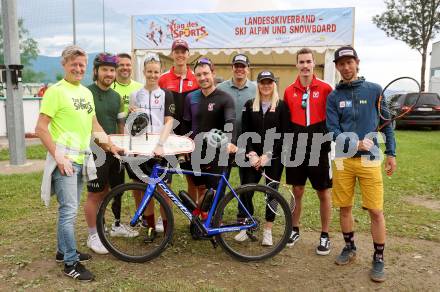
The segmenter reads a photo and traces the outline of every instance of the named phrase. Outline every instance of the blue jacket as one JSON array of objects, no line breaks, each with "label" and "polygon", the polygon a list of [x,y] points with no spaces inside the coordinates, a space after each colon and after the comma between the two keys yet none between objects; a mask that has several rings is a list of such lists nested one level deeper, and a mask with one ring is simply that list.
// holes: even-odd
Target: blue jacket
[{"label": "blue jacket", "polygon": [[[379,133],[377,133],[378,126],[384,122],[379,117],[377,103],[382,91],[380,85],[366,81],[362,77],[350,83],[339,83],[333,91],[327,96],[326,115],[326,124],[329,132],[333,132],[333,138],[336,143],[336,157],[348,157],[352,156],[357,157],[363,155],[370,155],[372,159],[378,159],[380,156],[380,150],[378,146],[378,140]],[[395,156],[395,147],[396,145],[391,123],[379,130],[384,134],[386,147],[385,154]],[[370,151],[357,151],[357,142],[366,138],[373,139],[375,145]]]}]

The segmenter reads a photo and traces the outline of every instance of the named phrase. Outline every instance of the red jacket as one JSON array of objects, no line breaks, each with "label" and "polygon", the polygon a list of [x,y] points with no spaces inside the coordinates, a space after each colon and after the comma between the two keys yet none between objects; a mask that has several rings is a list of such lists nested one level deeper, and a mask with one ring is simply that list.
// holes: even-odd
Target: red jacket
[{"label": "red jacket", "polygon": [[199,88],[199,87],[194,74],[188,65],[187,70],[187,74],[184,79],[174,73],[174,65],[170,70],[162,74],[159,80],[159,87],[163,89],[167,89],[171,91],[179,93],[183,93],[195,90]]},{"label": "red jacket", "polygon": [[307,89],[301,85],[299,76],[296,81],[287,87],[284,93],[284,100],[288,106],[291,114],[290,116],[293,124],[305,127],[326,121],[326,102],[328,94],[333,90],[332,86],[324,81],[317,78],[314,74],[312,81],[308,88],[309,92],[309,96],[305,110],[302,106],[302,100],[303,94],[307,92]]}]

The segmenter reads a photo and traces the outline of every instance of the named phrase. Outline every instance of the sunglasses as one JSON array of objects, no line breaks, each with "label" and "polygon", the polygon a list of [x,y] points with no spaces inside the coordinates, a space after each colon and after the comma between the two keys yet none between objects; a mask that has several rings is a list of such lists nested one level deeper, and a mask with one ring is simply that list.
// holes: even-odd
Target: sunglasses
[{"label": "sunglasses", "polygon": [[147,55],[144,62],[149,62],[151,61],[160,62],[160,59],[158,55],[156,54],[150,53],[152,54],[147,54]]},{"label": "sunglasses", "polygon": [[113,63],[117,64],[119,61],[119,57],[115,55],[103,54],[99,54],[98,58],[100,62],[107,63]]},{"label": "sunglasses", "polygon": [[301,107],[304,109],[308,108],[307,107],[307,101],[309,97],[309,91],[307,88],[307,91],[303,93],[302,98]]},{"label": "sunglasses", "polygon": [[201,65],[208,65],[211,69],[212,72],[214,66],[213,65],[212,61],[208,58],[203,57],[198,60],[197,61],[194,67],[194,69]]}]

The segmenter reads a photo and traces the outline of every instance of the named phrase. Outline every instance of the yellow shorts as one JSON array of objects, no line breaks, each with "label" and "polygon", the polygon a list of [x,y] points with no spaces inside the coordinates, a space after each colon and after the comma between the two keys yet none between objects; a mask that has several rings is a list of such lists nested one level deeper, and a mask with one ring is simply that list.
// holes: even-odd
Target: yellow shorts
[{"label": "yellow shorts", "polygon": [[355,158],[336,158],[333,162],[332,168],[333,170],[333,182],[332,199],[334,207],[346,207],[353,206],[354,202],[354,191],[357,178],[358,179],[361,191],[362,199],[362,207],[366,209],[372,209],[383,210],[383,185],[381,165],[381,161],[369,161],[356,156]]}]

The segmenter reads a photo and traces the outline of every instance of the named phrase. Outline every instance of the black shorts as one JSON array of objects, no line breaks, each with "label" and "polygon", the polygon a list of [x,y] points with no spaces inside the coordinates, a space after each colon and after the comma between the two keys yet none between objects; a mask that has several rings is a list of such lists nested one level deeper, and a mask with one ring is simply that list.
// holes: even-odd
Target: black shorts
[{"label": "black shorts", "polygon": [[324,190],[332,187],[332,183],[331,162],[329,158],[329,153],[321,152],[317,166],[309,166],[309,160],[307,157],[302,164],[296,167],[286,167],[286,183],[290,185],[297,186],[304,186],[308,178],[311,183],[313,188],[318,191]]},{"label": "black shorts", "polygon": [[[107,184],[112,188],[125,182],[125,174],[124,169],[119,160],[113,156],[113,154],[106,153],[105,161],[102,165],[97,167],[97,179],[93,180],[87,182],[87,188],[88,192],[94,192],[92,193],[102,192]],[[96,162],[96,155],[93,156]]]},{"label": "black shorts", "polygon": [[[131,179],[136,181],[145,182],[147,183],[152,170],[156,162],[157,161],[151,160],[145,160],[145,162],[140,161],[142,162],[138,166],[132,165],[131,166],[128,162],[126,165],[127,173],[130,178]],[[172,181],[172,175],[168,173],[167,172],[164,176],[160,175],[160,176],[165,183],[171,183]],[[164,167],[168,166],[167,165],[167,160],[163,159],[160,165]]]},{"label": "black shorts", "polygon": [[[215,190],[216,189],[220,179],[220,176],[200,175],[199,176],[195,175],[188,175],[192,181],[193,181],[194,185],[199,186],[205,185],[207,189],[211,188]],[[220,174],[228,168],[224,166],[219,166],[216,164],[209,164],[207,165],[200,165],[200,168],[196,169],[195,171],[199,171],[203,172],[216,174]],[[186,170],[189,170],[194,171],[194,168],[190,163],[184,165]]]}]

